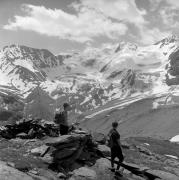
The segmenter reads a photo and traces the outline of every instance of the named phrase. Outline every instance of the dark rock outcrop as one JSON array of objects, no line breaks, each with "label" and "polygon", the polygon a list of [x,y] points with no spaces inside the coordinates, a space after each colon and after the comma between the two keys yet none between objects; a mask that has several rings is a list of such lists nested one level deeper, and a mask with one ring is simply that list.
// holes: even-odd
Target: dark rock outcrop
[{"label": "dark rock outcrop", "polygon": [[68,135],[64,135],[59,137],[49,138],[45,141],[46,145],[49,146],[53,147],[54,149],[51,153],[52,158],[53,156],[54,163],[58,164],[60,166],[65,167],[69,167],[78,159],[80,159],[80,157],[85,151],[86,146],[90,145],[89,144],[89,141],[91,141],[91,136],[88,134],[72,134]]},{"label": "dark rock outcrop", "polygon": [[41,138],[45,136],[53,136],[51,137],[58,136],[59,134],[59,129],[55,124],[55,123],[47,121],[40,119],[21,119],[14,124],[10,124],[3,126],[0,127],[0,136],[7,139],[11,139],[17,137],[21,138],[22,139],[26,139]]}]

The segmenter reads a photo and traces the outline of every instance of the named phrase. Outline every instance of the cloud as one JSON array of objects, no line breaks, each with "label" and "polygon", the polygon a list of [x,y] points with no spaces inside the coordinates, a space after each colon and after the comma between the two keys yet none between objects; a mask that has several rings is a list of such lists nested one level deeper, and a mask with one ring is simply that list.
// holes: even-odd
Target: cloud
[{"label": "cloud", "polygon": [[155,43],[160,40],[165,38],[170,35],[171,35],[171,32],[169,31],[161,31],[160,29],[156,28],[149,29],[145,27],[143,28],[141,28],[140,31],[141,40],[139,42],[143,44],[148,45]]},{"label": "cloud", "polygon": [[165,29],[172,29],[174,31],[178,31],[179,21],[178,23],[179,17],[179,1],[177,0],[165,0],[165,2],[164,6],[159,9],[159,13],[163,23],[165,27]]},{"label": "cloud", "polygon": [[[135,1],[137,0],[79,0],[69,6],[77,13],[68,13],[61,9],[53,9],[47,8],[43,6],[38,6],[27,4],[22,6],[22,10],[25,12],[25,16],[14,16],[14,19],[9,20],[8,24],[4,25],[4,29],[9,30],[18,30],[33,31],[44,35],[56,37],[60,39],[67,39],[69,40],[93,45],[93,41],[99,37],[106,37],[113,40],[122,39],[121,37],[134,40],[143,44],[150,44],[155,42],[169,35],[170,29],[164,28],[164,24],[166,27],[172,24],[174,25],[176,21],[174,18],[176,18],[176,11],[170,11],[173,7],[175,0],[165,0],[163,4],[163,0],[149,0],[151,6],[148,11],[147,8],[139,9]],[[161,22],[156,18],[160,17]],[[164,4],[167,5],[166,7],[162,5]],[[179,2],[178,0],[175,2]]]},{"label": "cloud", "polygon": [[61,39],[67,39],[83,43],[83,42],[92,41],[94,37],[101,36],[105,36],[111,39],[114,39],[126,33],[128,29],[124,23],[120,22],[114,22],[109,18],[105,15],[95,10],[85,6],[81,6],[78,10],[77,14],[70,14],[60,9],[48,9],[43,6],[39,6],[29,5],[25,4],[22,9],[26,14],[26,16],[17,16],[16,14],[14,21],[10,20],[8,24],[4,26],[4,29],[9,30],[16,30],[20,29],[23,30],[34,31],[38,33],[50,36],[55,36]]},{"label": "cloud", "polygon": [[177,0],[165,0],[168,4],[176,8],[176,7],[179,8],[179,1]]},{"label": "cloud", "polygon": [[[172,33],[168,30],[161,30],[160,27],[152,27],[151,21],[151,19],[149,23],[144,17],[148,15],[146,10],[142,9],[140,11],[136,5],[135,0],[85,0],[81,0],[81,4],[73,4],[73,8],[74,6],[77,10],[78,9],[82,6],[86,6],[101,12],[102,13],[106,16],[113,19],[120,21],[124,21],[130,23],[134,26],[136,26],[138,32],[136,36],[133,33],[133,29],[129,29],[128,32],[127,36],[130,37],[137,42],[141,44],[147,45],[152,44],[170,35]],[[162,2],[162,0],[150,0],[151,9],[149,10],[153,11],[157,10]],[[161,24],[160,21],[159,24]]]},{"label": "cloud", "polygon": [[154,11],[158,9],[160,4],[161,4],[163,0],[149,0],[150,4],[150,11]]},{"label": "cloud", "polygon": [[143,16],[144,14],[145,16],[146,12],[145,10],[139,10],[136,5],[135,0],[81,0],[81,4],[75,4],[77,9],[82,6],[86,6],[94,9],[101,12],[108,17],[112,18],[116,20],[122,21],[126,21],[131,23],[135,23],[137,25],[146,23],[146,22]]},{"label": "cloud", "polygon": [[163,22],[164,24],[165,26],[166,24],[166,28],[174,28],[178,27],[179,23],[178,24],[179,14],[179,10],[178,10],[174,8],[164,7],[166,8],[162,8],[160,11],[160,14]]}]

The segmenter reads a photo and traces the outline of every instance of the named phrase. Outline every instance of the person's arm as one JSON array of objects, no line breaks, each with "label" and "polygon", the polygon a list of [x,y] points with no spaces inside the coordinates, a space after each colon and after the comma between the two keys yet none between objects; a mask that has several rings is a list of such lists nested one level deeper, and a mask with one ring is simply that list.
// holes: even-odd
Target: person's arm
[{"label": "person's arm", "polygon": [[121,145],[120,136],[118,132],[116,135],[117,142],[120,147],[121,147]]},{"label": "person's arm", "polygon": [[121,142],[119,137],[117,141],[119,146],[121,147]]}]

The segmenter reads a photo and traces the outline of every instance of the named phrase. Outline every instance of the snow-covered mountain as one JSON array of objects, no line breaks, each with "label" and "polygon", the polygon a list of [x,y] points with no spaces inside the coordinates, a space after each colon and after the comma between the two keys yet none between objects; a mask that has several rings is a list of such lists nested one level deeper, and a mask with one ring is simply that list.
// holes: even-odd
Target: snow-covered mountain
[{"label": "snow-covered mountain", "polygon": [[[54,99],[53,109],[59,109],[65,101],[69,102],[75,107],[74,112],[78,115],[90,110],[107,106],[113,102],[119,102],[124,100],[130,105],[133,101],[127,99],[142,99],[147,97],[166,96],[173,93],[177,93],[178,89],[179,79],[178,81],[179,69],[178,57],[179,51],[179,39],[175,36],[170,36],[152,45],[142,47],[135,44],[122,42],[116,45],[99,49],[95,48],[89,48],[82,52],[74,52],[66,54],[53,55],[50,51],[42,49],[38,49],[17,45],[5,46],[0,52],[0,92],[10,92],[11,89],[14,89],[13,94],[21,98],[26,99],[33,91],[37,87],[48,94],[50,98]],[[154,105],[158,106],[159,103]]]}]

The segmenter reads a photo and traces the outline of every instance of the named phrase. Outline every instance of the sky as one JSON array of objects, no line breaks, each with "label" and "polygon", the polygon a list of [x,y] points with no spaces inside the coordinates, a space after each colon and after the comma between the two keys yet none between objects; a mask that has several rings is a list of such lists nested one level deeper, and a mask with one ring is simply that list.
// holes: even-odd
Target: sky
[{"label": "sky", "polygon": [[154,43],[172,34],[179,35],[179,0],[0,0],[0,49],[11,44],[18,44],[43,49],[49,49],[52,53],[57,54],[64,52],[69,52],[73,50],[82,51],[90,47],[100,48],[105,45],[110,45],[121,42],[123,41],[142,45],[146,45]]}]

